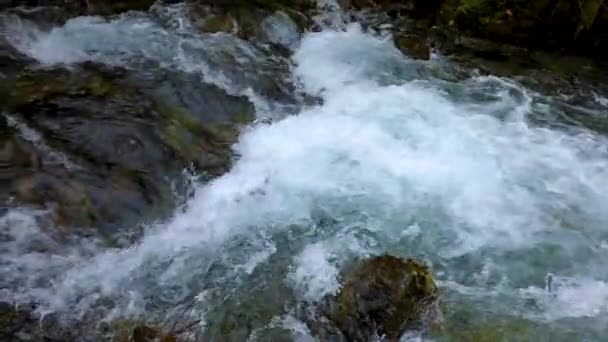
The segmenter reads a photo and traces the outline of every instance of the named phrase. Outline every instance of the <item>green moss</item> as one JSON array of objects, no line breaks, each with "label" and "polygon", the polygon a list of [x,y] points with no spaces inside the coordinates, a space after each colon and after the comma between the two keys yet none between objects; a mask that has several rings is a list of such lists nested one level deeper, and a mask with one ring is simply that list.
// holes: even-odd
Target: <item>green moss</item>
[{"label": "green moss", "polygon": [[107,75],[101,73],[82,70],[79,73],[73,74],[68,70],[58,69],[47,71],[40,71],[26,72],[15,80],[5,101],[10,111],[24,105],[57,97],[66,96],[75,97],[73,96],[84,97],[88,96],[101,97],[107,97],[122,94],[125,90],[120,87]]},{"label": "green moss", "polygon": [[179,339],[178,333],[164,330],[160,327],[151,325],[141,321],[131,320],[121,320],[113,324],[111,328],[112,342],[146,342],[150,341],[165,342],[177,342]]},{"label": "green moss", "polygon": [[164,123],[175,128],[182,128],[193,134],[200,134],[203,129],[202,124],[185,109],[181,107],[172,106],[158,105],[157,108],[162,118]]},{"label": "green moss", "polygon": [[115,90],[115,86],[112,83],[100,76],[96,75],[91,77],[85,84],[85,88],[90,95],[100,97],[107,96],[113,94]]},{"label": "green moss", "polygon": [[439,341],[464,342],[472,341],[481,342],[488,342],[527,341],[531,342],[535,340],[532,336],[532,324],[524,320],[515,319],[511,321],[493,322],[489,322],[480,326],[448,326],[437,329],[434,333],[437,337]]},{"label": "green moss", "polygon": [[250,123],[254,121],[255,117],[254,113],[248,113],[240,112],[233,115],[233,119],[235,123],[240,124],[246,124]]},{"label": "green moss", "polygon": [[246,39],[254,37],[258,26],[261,20],[267,15],[275,11],[283,11],[293,19],[302,33],[310,26],[311,22],[309,18],[317,8],[316,2],[312,0],[235,0],[228,5],[219,3],[218,7],[223,8],[223,12],[231,14],[238,24],[239,31],[238,33],[239,37]]},{"label": "green moss", "polygon": [[215,174],[219,174],[225,172],[230,162],[231,151],[230,146],[238,137],[238,127],[231,123],[202,124],[199,120],[182,108],[176,107],[161,107],[160,111],[163,123],[159,125],[160,129],[159,134],[162,140],[175,154],[208,172]]},{"label": "green moss", "polygon": [[[398,338],[402,331],[412,324],[416,324],[425,317],[435,300],[437,289],[428,268],[418,261],[411,259],[403,259],[389,255],[385,255],[365,261],[346,278],[342,288],[336,297],[334,306],[329,315],[329,319],[351,339],[353,331],[371,328],[365,326],[371,323],[375,324],[387,338]],[[358,334],[369,337],[370,331],[360,331]]]},{"label": "green moss", "polygon": [[163,123],[160,126],[160,136],[165,144],[178,154],[185,158],[190,159],[194,157],[197,152],[194,142],[195,137],[202,135],[203,128],[199,121],[195,119],[192,115],[182,108],[178,107],[169,107],[159,106],[158,108]]},{"label": "green moss", "polygon": [[222,32],[231,33],[236,30],[236,24],[234,18],[228,14],[226,15],[221,15],[213,16],[205,20],[200,27],[201,32],[213,33]]}]

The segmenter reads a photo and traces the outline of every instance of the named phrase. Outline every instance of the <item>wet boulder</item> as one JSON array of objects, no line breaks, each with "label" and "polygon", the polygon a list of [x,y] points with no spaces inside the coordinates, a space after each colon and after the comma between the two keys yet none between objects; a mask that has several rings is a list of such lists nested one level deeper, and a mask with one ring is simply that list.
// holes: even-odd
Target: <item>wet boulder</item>
[{"label": "wet boulder", "polygon": [[[19,73],[26,67],[30,65],[34,65],[35,61],[22,53],[15,48],[7,41],[5,37],[0,36],[0,82],[4,79],[12,77]],[[7,85],[0,83],[0,89]]]},{"label": "wet boulder", "polygon": [[18,136],[15,129],[9,125],[5,116],[0,115],[0,184],[4,183],[25,172],[36,169],[40,166],[39,156],[33,147],[26,141]]},{"label": "wet boulder", "polygon": [[[199,1],[193,0],[189,2],[191,19],[196,27],[202,32],[206,33],[225,32],[235,33],[240,38],[249,40],[257,38],[267,43],[279,43],[285,46],[287,36],[287,44],[292,44],[294,30],[298,36],[313,24],[312,17],[316,10],[316,2],[307,0],[276,0],[272,1],[258,0],[254,1],[236,0],[225,0]],[[273,29],[278,26],[279,31]]]},{"label": "wet boulder", "polygon": [[[196,130],[196,125],[204,125],[208,128],[220,127],[233,124],[248,124],[255,118],[255,108],[246,96],[229,94],[223,89],[213,84],[206,83],[204,75],[196,73],[164,69],[154,66],[147,70],[141,70],[136,73],[134,82],[147,94],[159,100],[157,108],[159,108],[165,117],[180,121],[184,125]],[[246,73],[233,59],[217,56],[217,62],[213,55],[209,64],[228,72],[239,73],[242,75]],[[190,119],[194,120],[190,123],[186,122]],[[227,69],[232,66],[232,70]]]},{"label": "wet boulder", "polygon": [[430,59],[431,51],[426,39],[418,35],[412,34],[403,33],[399,33],[394,35],[394,42],[396,47],[403,53],[407,56],[413,59],[427,60]]},{"label": "wet boulder", "polygon": [[[37,169],[24,172],[10,179],[11,185],[6,187],[18,202],[54,210],[56,224],[63,226],[85,226],[120,227],[169,214],[174,204],[174,189],[172,183],[180,178],[185,167],[192,165],[207,175],[218,175],[228,170],[232,158],[231,147],[238,135],[238,127],[226,120],[206,124],[201,116],[194,115],[182,107],[163,102],[151,87],[143,86],[127,70],[86,63],[69,69],[59,68],[28,70],[11,82],[11,86],[2,90],[4,101],[1,109],[20,119],[23,124],[41,136],[36,147],[41,163]],[[14,164],[26,167],[28,158],[15,156],[17,149],[13,138],[2,148],[9,166]],[[60,161],[52,159],[50,154],[61,156]]]},{"label": "wet boulder", "polygon": [[238,32],[238,26],[236,21],[231,14],[218,14],[216,15],[210,15],[206,17],[195,20],[195,24],[201,32],[206,33],[216,33],[220,32],[229,33],[234,33]]},{"label": "wet boulder", "polygon": [[[213,125],[206,127],[203,122],[186,110],[160,101],[146,91],[153,90],[136,84],[137,80],[130,77],[126,70],[118,68],[107,68],[90,63],[86,63],[71,70],[59,68],[42,69],[26,73],[18,78],[8,95],[5,108],[8,112],[20,113],[30,125],[42,133],[49,144],[77,158],[80,162],[110,169],[119,167],[131,171],[137,171],[154,176],[169,174],[168,170],[185,162],[177,157],[191,155],[185,151],[179,151],[178,147],[186,147],[188,138],[192,138],[192,145],[200,148],[202,159],[205,155],[203,145],[207,143],[224,147],[229,150],[229,146],[224,146],[221,134],[215,134]],[[213,173],[224,171],[226,166],[215,165],[206,171]],[[186,161],[204,164],[203,159]],[[230,159],[227,155],[223,162],[227,164]]]},{"label": "wet boulder", "polygon": [[425,265],[415,259],[405,259],[388,255],[383,255],[363,261],[345,276],[340,290],[337,294],[324,298],[318,307],[313,320],[308,319],[308,324],[314,334],[324,341],[369,341],[379,337],[395,342],[406,331],[422,329],[435,318],[437,311],[437,289],[429,270]]},{"label": "wet boulder", "polygon": [[289,15],[282,11],[277,11],[263,20],[260,24],[257,35],[260,41],[282,49],[291,50],[295,49],[299,43],[301,31],[299,32],[298,27],[295,21],[291,19]]}]

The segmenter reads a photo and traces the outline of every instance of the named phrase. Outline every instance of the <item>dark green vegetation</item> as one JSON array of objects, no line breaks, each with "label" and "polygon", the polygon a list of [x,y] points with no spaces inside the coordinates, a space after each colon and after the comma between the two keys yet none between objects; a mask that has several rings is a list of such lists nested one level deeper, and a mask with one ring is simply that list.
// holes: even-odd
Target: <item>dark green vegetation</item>
[{"label": "dark green vegetation", "polygon": [[394,18],[403,17],[416,20],[408,23],[409,30],[413,27],[425,30],[437,25],[445,34],[453,31],[454,36],[467,35],[504,43],[522,46],[534,49],[543,49],[599,57],[608,55],[608,3],[604,0],[541,0],[537,1],[519,0],[434,0],[430,1],[416,0],[352,0],[352,7],[383,12]]},{"label": "dark green vegetation", "polygon": [[[536,49],[543,49],[597,57],[606,56],[608,49],[608,3],[604,0],[542,0],[536,1],[514,0],[340,0],[344,8],[382,13],[397,21],[397,28],[412,31],[426,31],[437,26],[444,34],[450,32],[450,39],[465,35]],[[303,31],[312,24],[310,18],[317,10],[315,2],[310,0],[213,0],[205,1],[191,0],[192,12],[203,32],[234,32],[245,38],[254,37],[260,20],[268,14],[279,10],[287,13]],[[149,0],[117,1],[92,0],[88,1],[50,1],[0,1],[0,7],[34,19],[52,22],[61,22],[78,15],[115,15],[131,10],[145,10],[155,3]],[[36,6],[45,6],[44,10],[32,11]]]}]

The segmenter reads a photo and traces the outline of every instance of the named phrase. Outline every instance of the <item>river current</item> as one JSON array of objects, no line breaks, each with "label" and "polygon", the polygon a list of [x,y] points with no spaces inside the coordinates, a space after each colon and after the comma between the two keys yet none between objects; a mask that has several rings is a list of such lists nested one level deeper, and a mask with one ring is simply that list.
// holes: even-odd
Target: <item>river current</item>
[{"label": "river current", "polygon": [[[601,340],[608,332],[608,142],[605,133],[575,122],[567,111],[572,108],[607,121],[608,101],[601,91],[579,94],[576,106],[566,101],[567,95],[527,87],[519,79],[465,72],[440,54],[427,61],[414,61],[394,49],[389,36],[364,31],[358,23],[329,26],[319,32],[306,33],[289,60],[273,56],[229,34],[194,34],[177,5],[109,20],[93,17],[76,18],[46,33],[26,23],[15,23],[14,45],[43,64],[65,64],[92,61],[142,70],[149,66],[194,73],[234,94],[246,95],[255,103],[259,118],[243,131],[234,149],[236,157],[232,170],[208,182],[193,179],[192,194],[168,219],[148,225],[141,240],[127,248],[108,247],[95,240],[80,239],[50,254],[33,248],[33,242],[52,245],[51,238],[38,228],[35,210],[14,209],[0,216],[0,230],[12,239],[0,246],[0,297],[19,302],[35,301],[43,314],[61,313],[76,320],[103,306],[103,318],[142,317],[164,320],[179,316],[189,304],[188,315],[204,329],[226,316],[238,313],[251,332],[249,339],[264,341],[278,330],[296,340],[309,341],[305,326],[293,313],[298,304],[315,301],[339,288],[339,271],[352,259],[386,252],[427,261],[440,288],[445,332],[430,337],[408,336],[403,339],[451,340],[455,330],[499,330],[506,340]],[[294,104],[287,105],[258,91],[259,78],[277,77],[294,86]],[[317,103],[305,103],[298,93],[318,97]],[[276,63],[285,63],[285,72],[272,75]]]}]

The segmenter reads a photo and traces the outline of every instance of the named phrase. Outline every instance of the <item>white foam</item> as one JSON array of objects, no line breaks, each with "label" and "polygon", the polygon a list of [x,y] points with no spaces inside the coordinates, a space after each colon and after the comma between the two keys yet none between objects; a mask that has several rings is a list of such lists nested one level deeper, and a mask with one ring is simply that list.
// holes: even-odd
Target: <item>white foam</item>
[{"label": "white foam", "polygon": [[552,321],[567,318],[593,317],[608,314],[608,283],[590,278],[579,278],[552,276],[552,283],[550,289],[544,289],[536,287],[530,287],[521,291],[524,297],[532,297],[543,307],[542,318]]},{"label": "white foam", "polygon": [[295,270],[290,275],[290,280],[295,283],[296,289],[302,294],[304,299],[314,301],[321,299],[324,295],[334,293],[338,290],[340,286],[338,280],[338,269],[330,260],[331,254],[322,243],[318,243],[307,246],[303,252],[297,257]]},{"label": "white foam", "polygon": [[594,101],[602,106],[607,107],[608,107],[608,98],[601,96],[598,93],[594,92],[593,93]]},{"label": "white foam", "polygon": [[402,231],[401,236],[410,237],[414,237],[419,236],[422,232],[421,228],[417,223],[410,225],[405,229]]},{"label": "white foam", "polygon": [[187,15],[187,8],[182,3],[169,6],[155,6],[155,13],[165,21],[164,25],[144,14],[135,12],[112,19],[93,16],[77,17],[69,20],[62,26],[54,27],[50,30],[43,30],[34,23],[13,17],[5,23],[9,42],[22,52],[46,65],[71,64],[88,61],[135,68],[150,68],[146,63],[155,62],[161,68],[183,71],[201,75],[204,81],[222,88],[230,94],[248,96],[259,111],[266,113],[272,106],[263,95],[258,94],[256,86],[264,76],[269,83],[278,74],[277,67],[280,61],[247,42],[228,34],[201,34],[192,27]]}]

